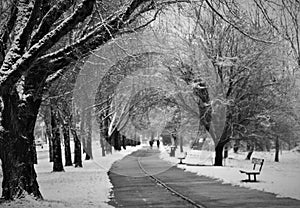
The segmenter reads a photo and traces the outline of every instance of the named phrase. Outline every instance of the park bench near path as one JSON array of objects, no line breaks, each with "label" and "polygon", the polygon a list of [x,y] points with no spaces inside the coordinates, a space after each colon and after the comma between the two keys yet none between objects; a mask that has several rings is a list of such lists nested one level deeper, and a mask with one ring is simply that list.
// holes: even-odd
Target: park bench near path
[{"label": "park bench near path", "polygon": [[[245,182],[256,182],[257,180],[256,175],[259,175],[262,169],[262,167],[264,163],[264,159],[258,158],[252,158],[253,167],[252,170],[240,170],[240,172],[248,175],[248,179],[246,180],[242,180]],[[251,180],[251,175],[253,175],[253,180]]]},{"label": "park bench near path", "polygon": [[179,164],[183,164],[182,160],[186,158],[187,154],[187,152],[183,152],[179,154],[177,158],[180,160],[179,163]]}]

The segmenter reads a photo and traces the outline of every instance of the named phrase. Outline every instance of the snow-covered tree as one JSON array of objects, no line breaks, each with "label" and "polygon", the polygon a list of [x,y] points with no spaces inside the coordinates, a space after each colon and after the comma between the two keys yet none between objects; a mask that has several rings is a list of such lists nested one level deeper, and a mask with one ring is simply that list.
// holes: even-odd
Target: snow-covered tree
[{"label": "snow-covered tree", "polygon": [[[36,178],[36,173],[34,169],[34,129],[35,123],[45,88],[49,83],[58,78],[78,61],[90,54],[90,52],[123,33],[132,33],[144,27],[157,16],[155,11],[149,19],[149,14],[142,18],[149,10],[160,11],[164,5],[176,2],[176,1],[133,0],[123,1],[109,1],[83,0],[79,1],[63,0],[16,0],[14,1],[6,1],[0,5],[7,11],[1,14],[0,47],[0,155],[3,173],[2,196],[6,199],[13,199],[17,197],[21,197],[25,194],[31,194],[37,198],[42,198]],[[72,36],[74,41],[66,42],[66,36]]]},{"label": "snow-covered tree", "polygon": [[[191,5],[192,9],[183,7],[181,14],[190,21],[190,30],[177,32],[185,41],[188,48],[195,53],[185,54],[191,58],[190,64],[182,63],[175,67],[181,74],[182,79],[192,86],[194,95],[199,98],[199,115],[201,119],[201,123],[214,139],[216,152],[215,165],[220,166],[223,160],[223,147],[236,136],[247,138],[260,135],[255,132],[260,121],[257,117],[261,115],[266,116],[272,112],[287,107],[290,99],[286,99],[279,104],[280,92],[288,93],[293,86],[293,81],[289,82],[286,78],[291,72],[290,65],[284,64],[289,60],[286,44],[279,42],[280,38],[272,31],[272,27],[255,11],[255,6],[246,7],[247,3],[235,1],[229,2],[204,1],[204,3],[196,3]],[[214,85],[216,89],[214,98],[210,90],[211,82],[204,69],[208,69],[217,81]],[[211,63],[213,67],[203,67],[206,61],[200,60],[197,52],[207,57],[206,63]]]}]

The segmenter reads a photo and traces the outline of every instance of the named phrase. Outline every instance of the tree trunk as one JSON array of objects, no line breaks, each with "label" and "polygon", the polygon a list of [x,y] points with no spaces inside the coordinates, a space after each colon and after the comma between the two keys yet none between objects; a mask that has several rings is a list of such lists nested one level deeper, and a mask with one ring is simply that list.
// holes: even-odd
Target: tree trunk
[{"label": "tree trunk", "polygon": [[229,148],[226,144],[224,147],[224,159],[228,158],[228,150]]},{"label": "tree trunk", "polygon": [[85,119],[86,115],[84,110],[82,109],[80,117],[80,140],[82,145],[83,151],[84,154],[86,151],[86,141],[85,128],[86,124],[85,123]]},{"label": "tree trunk", "polygon": [[121,149],[121,137],[120,132],[116,129],[115,129],[110,136],[111,146],[113,146],[115,150],[116,150],[120,151]]},{"label": "tree trunk", "polygon": [[19,198],[24,196],[24,192],[31,194],[38,198],[42,198],[36,178],[37,176],[34,167],[34,163],[31,158],[31,152],[27,142],[24,138],[17,138],[7,133],[3,136],[7,139],[14,140],[14,142],[10,142],[6,148],[2,150],[2,157],[1,155],[3,177],[2,184],[2,197],[7,200],[11,200],[15,198]]},{"label": "tree trunk", "polygon": [[234,153],[238,153],[239,148],[240,144],[240,141],[239,140],[235,140],[234,147],[233,146]]},{"label": "tree trunk", "polygon": [[215,148],[215,161],[214,166],[222,166],[223,164],[223,152],[224,144],[220,142],[219,142]]},{"label": "tree trunk", "polygon": [[53,104],[51,104],[51,119],[52,133],[53,151],[53,172],[65,171],[64,170],[62,160],[61,143],[60,136],[60,132],[58,124],[57,112],[53,108]]},{"label": "tree trunk", "polygon": [[[218,141],[217,145],[215,147],[215,161],[214,166],[223,166],[223,151],[224,147],[230,140],[231,131],[230,122],[230,116],[228,116],[226,122],[224,129],[223,127],[222,133],[219,139],[218,138],[214,138],[214,140]],[[217,128],[217,130],[221,130],[219,129]],[[216,135],[215,133],[214,135]]]},{"label": "tree trunk", "polygon": [[62,126],[64,141],[65,157],[65,166],[72,166],[71,152],[70,143],[70,129],[68,124],[66,123]]},{"label": "tree trunk", "polygon": [[273,161],[278,162],[279,162],[279,154],[280,146],[279,139],[280,138],[276,137],[275,144],[275,160]]},{"label": "tree trunk", "polygon": [[81,143],[78,137],[76,130],[73,128],[71,128],[71,132],[73,136],[74,144],[74,161],[75,167],[82,167],[82,156],[81,147]]},{"label": "tree trunk", "polygon": [[108,154],[112,154],[112,146],[113,145],[109,144],[109,141],[108,143],[106,139],[104,142],[105,142],[106,152]]},{"label": "tree trunk", "polygon": [[2,164],[3,179],[2,180],[2,197],[7,200],[23,197],[26,193],[32,195],[37,198],[42,198],[36,178],[37,176],[34,167],[35,160],[34,141],[34,127],[40,104],[40,100],[31,97],[27,97],[26,101],[20,100],[17,91],[12,90],[11,94],[0,97],[0,156]]},{"label": "tree trunk", "polygon": [[124,150],[126,150],[127,140],[126,136],[122,135],[120,135],[122,139],[122,146]]},{"label": "tree trunk", "polygon": [[103,141],[103,139],[101,135],[101,132],[100,134],[100,142],[102,154],[103,158],[105,155],[105,141]]},{"label": "tree trunk", "polygon": [[49,161],[52,162],[53,162],[53,144],[52,140],[51,127],[51,116],[50,114],[48,119],[46,115],[46,118],[44,120],[46,128],[46,133],[48,141],[49,149]]},{"label": "tree trunk", "polygon": [[250,160],[253,153],[253,151],[249,151],[246,157],[246,160]]},{"label": "tree trunk", "polygon": [[246,160],[250,160],[252,155],[254,151],[254,146],[253,142],[249,143],[248,141],[247,147],[248,153],[246,157]]},{"label": "tree trunk", "polygon": [[108,136],[109,123],[108,115],[109,113],[108,111],[105,113],[105,117],[100,117],[100,134],[102,138],[104,143],[105,149],[106,154],[112,154],[112,143],[111,138],[112,137]]},{"label": "tree trunk", "polygon": [[183,150],[183,136],[180,136],[180,151],[182,154]]},{"label": "tree trunk", "polygon": [[87,152],[85,150],[85,160],[90,160],[91,158]]},{"label": "tree trunk", "polygon": [[88,108],[86,112],[86,124],[87,132],[85,146],[86,144],[85,148],[86,156],[85,160],[88,160],[93,159],[92,150],[92,121],[91,108]]},{"label": "tree trunk", "polygon": [[172,133],[171,138],[171,146],[175,146],[175,138],[176,140],[175,135],[174,137]]},{"label": "tree trunk", "polygon": [[52,138],[53,138],[51,133],[51,138],[50,136],[48,142],[49,140],[49,161],[52,162],[55,160],[52,158],[54,158],[53,153],[53,142]]}]

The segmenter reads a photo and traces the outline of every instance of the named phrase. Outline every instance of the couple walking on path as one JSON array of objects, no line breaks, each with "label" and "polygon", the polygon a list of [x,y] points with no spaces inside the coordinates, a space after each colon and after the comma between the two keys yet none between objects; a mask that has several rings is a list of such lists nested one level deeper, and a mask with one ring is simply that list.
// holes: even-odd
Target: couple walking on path
[{"label": "couple walking on path", "polygon": [[[155,141],[155,140],[151,139],[149,142],[151,148],[152,148]],[[157,148],[159,148],[160,144],[160,142],[158,138],[156,141],[157,145]]]}]

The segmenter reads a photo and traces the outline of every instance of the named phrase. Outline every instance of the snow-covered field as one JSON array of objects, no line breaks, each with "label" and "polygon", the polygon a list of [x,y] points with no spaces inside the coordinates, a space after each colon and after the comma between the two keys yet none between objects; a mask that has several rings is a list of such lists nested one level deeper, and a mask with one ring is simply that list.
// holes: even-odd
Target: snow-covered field
[{"label": "snow-covered field", "polygon": [[[83,168],[65,167],[65,172],[52,172],[52,163],[48,163],[48,153],[47,148],[42,149],[38,146],[38,165],[36,165],[36,169],[38,176],[38,181],[40,186],[40,190],[42,193],[45,200],[41,201],[36,201],[29,196],[26,196],[25,199],[19,200],[12,202],[0,204],[0,208],[33,208],[48,207],[59,208],[72,207],[77,208],[100,207],[112,207],[107,204],[109,199],[110,191],[112,186],[109,180],[107,173],[113,162],[122,158],[141,147],[127,147],[127,150],[123,150],[119,152],[115,151],[111,154],[104,157],[101,156],[101,152],[99,144],[95,143],[93,146],[93,153],[94,159],[89,161],[83,161]],[[2,182],[1,175],[0,180]],[[1,194],[1,188],[0,190],[0,196]]]},{"label": "snow-covered field", "polygon": [[[218,179],[224,183],[229,183],[233,185],[236,185],[264,191],[274,193],[279,197],[291,197],[300,200],[300,154],[299,150],[284,151],[279,155],[280,162],[274,162],[274,152],[254,152],[252,157],[263,158],[265,161],[260,175],[257,176],[258,182],[252,183],[242,182],[242,180],[247,179],[247,175],[239,172],[240,169],[249,169],[253,167],[250,160],[245,160],[247,153],[241,152],[236,154],[231,150],[229,153],[229,158],[225,160],[225,166],[221,167],[207,166],[198,166],[176,165],[180,168],[182,168],[187,171],[194,172],[200,175],[204,175],[209,177]],[[162,158],[169,161],[174,164],[178,163],[180,161],[176,158],[180,153],[178,148],[175,157],[170,157],[165,148],[162,148],[161,155]],[[206,163],[208,158],[203,158]],[[189,151],[187,147],[184,151]]]}]

